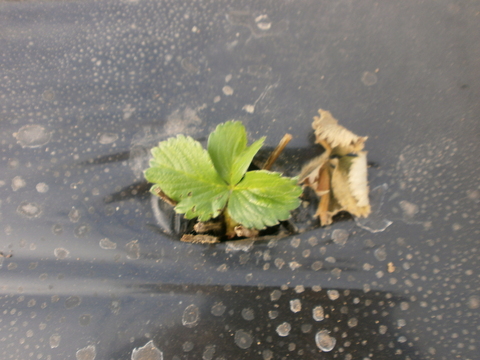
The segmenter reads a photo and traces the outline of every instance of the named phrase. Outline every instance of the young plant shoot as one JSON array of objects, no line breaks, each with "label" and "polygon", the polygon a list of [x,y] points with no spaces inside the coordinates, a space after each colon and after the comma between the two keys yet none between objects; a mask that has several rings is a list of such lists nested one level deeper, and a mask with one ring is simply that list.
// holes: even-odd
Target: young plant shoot
[{"label": "young plant shoot", "polygon": [[284,177],[278,173],[265,170],[247,171],[254,157],[262,146],[266,138],[262,138],[247,147],[247,135],[244,125],[238,121],[229,121],[220,125],[209,135],[207,150],[203,149],[202,145],[191,137],[180,135],[162,142],[151,150],[153,157],[150,162],[150,168],[145,171],[145,178],[153,184],[151,192],[175,205],[175,212],[182,214],[188,219],[198,218],[202,222],[223,215],[227,228],[227,235],[233,236],[233,228],[240,225],[249,229],[263,229],[268,226],[272,226],[290,217],[290,212],[298,207],[300,203],[299,197],[302,193],[302,188],[296,184],[299,179]]}]

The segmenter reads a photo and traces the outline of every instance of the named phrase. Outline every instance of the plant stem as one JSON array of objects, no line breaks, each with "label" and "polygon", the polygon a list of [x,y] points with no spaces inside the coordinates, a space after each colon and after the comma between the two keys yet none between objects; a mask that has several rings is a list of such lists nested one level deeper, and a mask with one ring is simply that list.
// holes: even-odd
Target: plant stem
[{"label": "plant stem", "polygon": [[272,152],[263,167],[264,170],[269,170],[280,155],[286,146],[291,140],[293,135],[289,134],[285,134],[284,136],[276,147]]}]

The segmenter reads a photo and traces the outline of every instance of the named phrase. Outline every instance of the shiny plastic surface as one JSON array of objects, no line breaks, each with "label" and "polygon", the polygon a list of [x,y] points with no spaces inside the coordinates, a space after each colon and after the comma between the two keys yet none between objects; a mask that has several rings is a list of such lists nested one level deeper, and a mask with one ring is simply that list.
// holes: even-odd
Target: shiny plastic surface
[{"label": "shiny plastic surface", "polygon": [[[480,322],[478,141],[480,84],[479,2],[469,1],[207,1],[123,1],[0,2],[0,186],[0,331],[0,359],[175,359],[478,359]],[[142,172],[148,165],[148,149],[159,141],[182,132],[202,141],[217,124],[230,119],[243,120],[253,140],[265,135],[270,148],[288,131],[294,137],[276,168],[292,175],[321,149],[313,143],[311,121],[318,108],[326,109],[356,134],[368,136],[369,178],[376,210],[368,221],[343,220],[321,229],[307,212],[298,225],[304,232],[289,237],[253,242],[224,243],[214,246],[185,244],[178,241],[179,219],[149,194]]]}]

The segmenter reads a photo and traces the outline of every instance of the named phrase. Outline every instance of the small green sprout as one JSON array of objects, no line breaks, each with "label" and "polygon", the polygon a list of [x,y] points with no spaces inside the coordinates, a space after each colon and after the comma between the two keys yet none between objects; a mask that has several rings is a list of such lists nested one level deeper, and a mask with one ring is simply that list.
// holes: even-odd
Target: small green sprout
[{"label": "small green sprout", "polygon": [[278,222],[290,218],[290,212],[299,206],[302,189],[297,183],[298,179],[285,177],[278,173],[265,170],[247,171],[253,159],[264,143],[264,137],[247,146],[247,135],[244,125],[238,121],[230,121],[219,125],[209,137],[206,151],[198,141],[182,135],[168,139],[152,149],[153,157],[150,161],[150,168],[145,171],[145,176],[148,181],[154,184],[150,191],[155,194],[168,199],[175,205],[175,212],[182,214],[188,219],[198,218],[199,221],[206,221],[222,214],[228,219],[247,228],[260,229],[278,224]]}]

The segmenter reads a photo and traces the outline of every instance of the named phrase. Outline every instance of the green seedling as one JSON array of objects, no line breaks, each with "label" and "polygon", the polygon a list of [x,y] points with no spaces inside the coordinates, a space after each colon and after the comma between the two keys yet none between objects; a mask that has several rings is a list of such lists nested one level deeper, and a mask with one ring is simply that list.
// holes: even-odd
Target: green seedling
[{"label": "green seedling", "polygon": [[190,137],[181,135],[168,139],[152,149],[153,157],[150,161],[150,168],[145,171],[145,176],[148,181],[154,184],[150,191],[173,204],[177,213],[183,214],[188,219],[198,218],[202,222],[223,215],[228,229],[238,225],[252,229],[263,229],[268,226],[272,226],[290,217],[290,212],[299,206],[302,189],[297,183],[298,179],[285,177],[278,173],[265,170],[247,171],[253,159],[264,143],[264,137],[247,146],[247,135],[244,125],[238,121],[229,121],[219,125],[209,136],[207,150],[197,141]]}]

